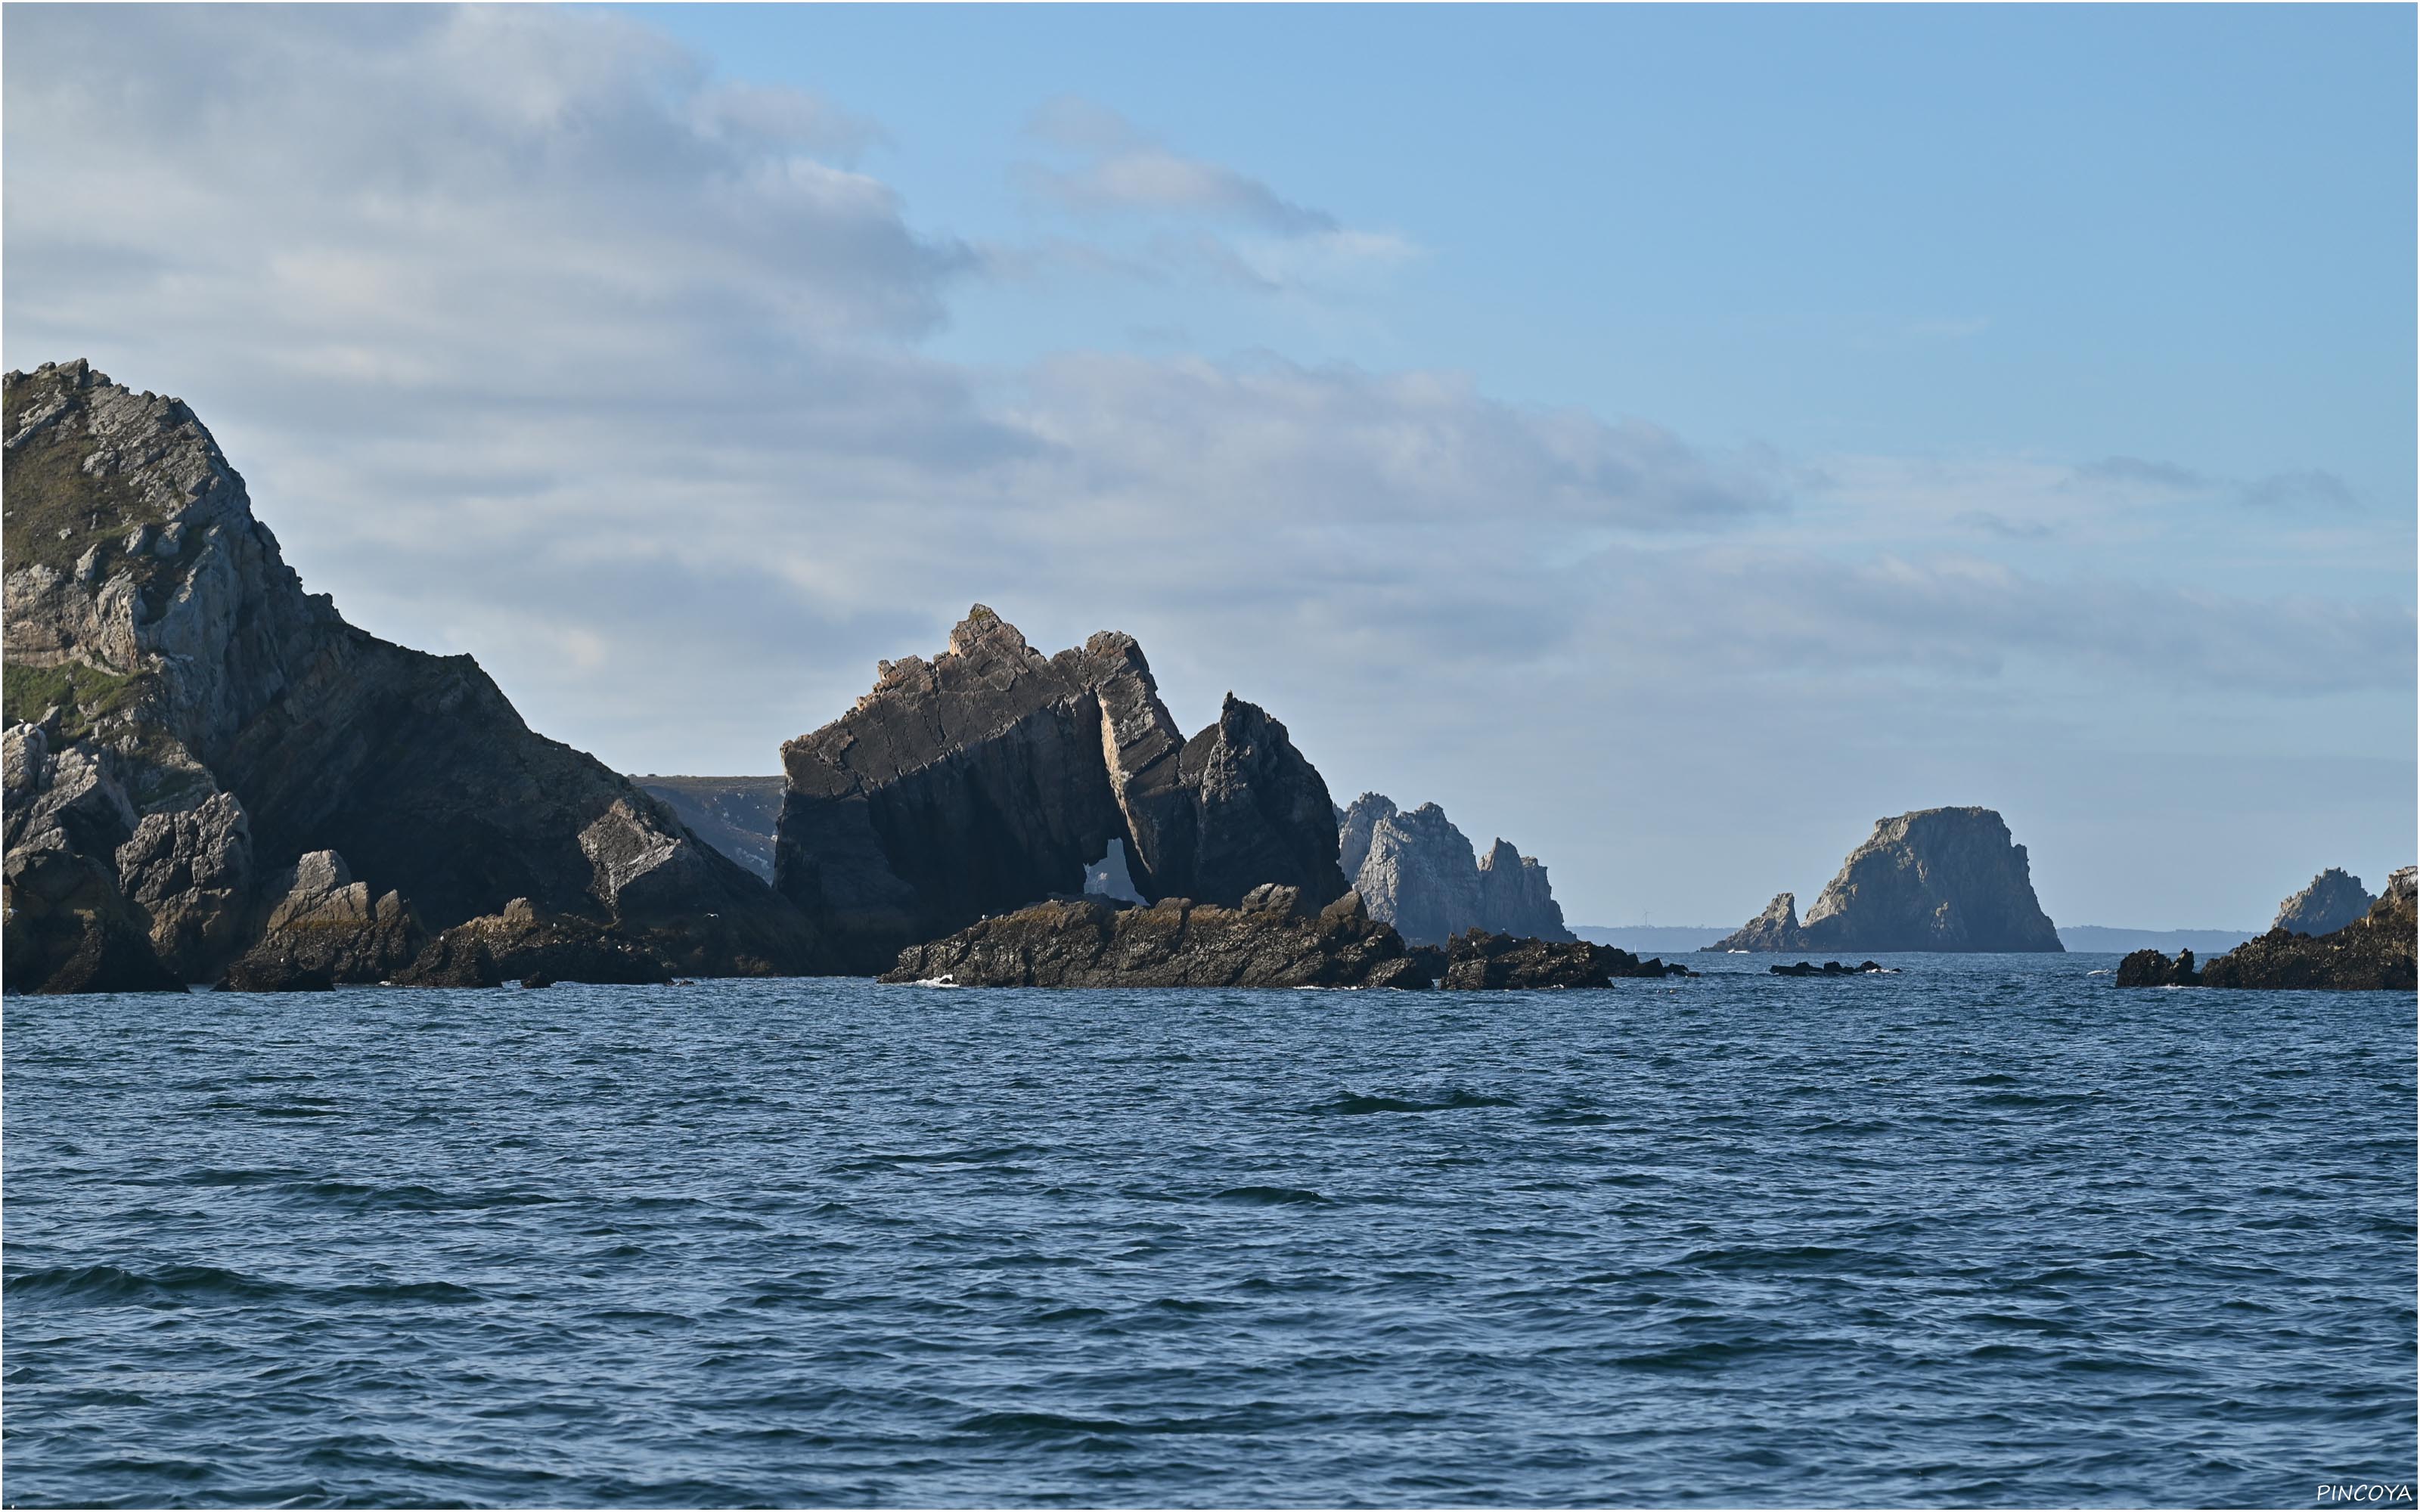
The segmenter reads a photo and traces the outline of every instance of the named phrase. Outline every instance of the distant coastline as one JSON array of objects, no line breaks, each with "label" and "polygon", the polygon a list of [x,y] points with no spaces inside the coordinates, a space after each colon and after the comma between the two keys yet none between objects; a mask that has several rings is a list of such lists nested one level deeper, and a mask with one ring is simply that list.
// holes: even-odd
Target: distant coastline
[{"label": "distant coastline", "polygon": [[[2070,952],[2121,954],[2151,948],[2169,953],[2186,948],[2205,956],[2226,951],[2263,933],[2259,930],[2155,930],[2087,925],[2059,925],[2056,933]],[[1571,927],[1579,939],[1641,953],[1693,951],[1722,939],[1732,931],[1715,926],[1605,926],[1579,924]]]}]

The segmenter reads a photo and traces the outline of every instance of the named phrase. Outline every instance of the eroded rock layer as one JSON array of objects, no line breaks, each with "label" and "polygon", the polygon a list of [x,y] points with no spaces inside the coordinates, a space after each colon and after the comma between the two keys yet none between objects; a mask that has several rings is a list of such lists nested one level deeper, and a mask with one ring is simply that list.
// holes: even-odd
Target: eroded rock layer
[{"label": "eroded rock layer", "polygon": [[[287,937],[254,966],[301,979],[360,980],[393,964],[405,917],[438,933],[515,901],[631,937],[665,966],[698,974],[813,970],[814,936],[803,918],[741,868],[696,841],[663,806],[584,754],[534,733],[470,656],[437,657],[392,644],[347,625],[325,595],[307,595],[206,428],[180,401],[124,389],[80,362],[7,376],[6,393],[8,824],[7,984],[13,991],[91,991],[211,980],[264,942],[273,915]],[[367,907],[324,898],[301,913],[287,907],[301,862],[330,852],[366,892]]]},{"label": "eroded rock layer", "polygon": [[1283,724],[1229,694],[1218,722],[1187,742],[1161,702],[1141,648],[1128,636],[1107,632],[1049,657],[1032,648],[1015,626],[979,604],[953,631],[944,653],[881,664],[877,684],[845,717],[783,747],[786,786],[775,850],[777,887],[822,927],[838,967],[870,974],[889,967],[903,948],[945,936],[981,918],[1082,887],[1087,866],[1120,841],[1132,886],[1147,899],[1180,897],[1231,906],[1264,883],[1294,887],[1317,904],[1342,894],[1330,798],[1316,770],[1294,748]]}]

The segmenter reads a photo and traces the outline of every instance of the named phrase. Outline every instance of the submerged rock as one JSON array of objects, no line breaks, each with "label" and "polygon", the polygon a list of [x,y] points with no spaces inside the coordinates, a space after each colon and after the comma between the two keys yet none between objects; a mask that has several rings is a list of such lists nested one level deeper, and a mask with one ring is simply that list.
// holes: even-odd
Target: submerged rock
[{"label": "submerged rock", "polygon": [[1342,894],[1331,800],[1315,769],[1293,747],[1283,724],[1229,694],[1218,722],[1187,742],[1159,699],[1147,661],[1132,637],[1106,632],[1049,657],[1032,649],[1014,625],[977,604],[937,656],[882,663],[876,686],[843,718],[783,747],[786,788],[774,857],[779,888],[823,927],[839,968],[871,973],[888,966],[902,949],[1050,895],[1074,892],[1112,839],[1121,841],[1132,886],[1147,899],[1180,897],[1232,906],[1262,883],[1294,887],[1317,904]]},{"label": "submerged rock", "polygon": [[947,938],[904,949],[884,981],[1001,987],[1429,987],[1432,980],[1391,928],[1372,919],[1352,892],[1314,911],[1296,887],[1266,886],[1252,890],[1233,908],[1173,898],[1140,907],[1092,896],[1054,899],[977,923]]},{"label": "submerged rock", "polygon": [[2377,900],[2363,887],[2361,880],[2339,868],[2331,868],[2318,874],[2307,887],[2283,902],[2271,929],[2290,933],[2321,935],[2333,933],[2366,916]]},{"label": "submerged rock", "polygon": [[[398,894],[435,930],[494,914],[513,899],[644,940],[649,951],[693,973],[804,972],[816,964],[812,927],[767,887],[694,838],[663,806],[585,755],[534,733],[472,658],[427,656],[348,625],[325,595],[307,594],[206,427],[179,401],[125,390],[80,361],[6,378],[6,617],[9,887],[8,989],[82,992],[141,980],[211,980],[258,945],[291,868],[312,852],[338,852],[375,895]],[[349,974],[390,950],[373,938],[357,949],[293,949],[297,972]],[[57,852],[81,858],[70,887]]]},{"label": "submerged rock", "polygon": [[1455,937],[1448,948],[1441,987],[1457,991],[1606,988],[1616,979],[1696,975],[1685,966],[1654,959],[1641,960],[1626,950],[1582,941],[1557,942],[1510,936],[1474,929]]},{"label": "submerged rock", "polygon": [[1906,951],[2059,952],[2064,947],[2033,893],[2024,846],[2015,844],[2001,815],[1986,808],[1924,810],[1876,822],[1873,834],[1848,857],[1838,874],[1793,929],[1791,916],[1795,898],[1780,894],[1757,919],[1709,949]]}]

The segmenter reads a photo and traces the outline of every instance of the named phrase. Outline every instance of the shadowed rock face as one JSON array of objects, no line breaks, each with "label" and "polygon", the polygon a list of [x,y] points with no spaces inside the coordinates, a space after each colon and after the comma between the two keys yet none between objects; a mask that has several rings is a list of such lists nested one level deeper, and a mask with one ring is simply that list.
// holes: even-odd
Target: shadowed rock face
[{"label": "shadowed rock face", "polygon": [[2316,936],[2278,928],[2207,963],[2196,975],[2189,950],[2173,963],[2153,949],[2135,952],[2122,962],[2116,983],[2120,987],[2182,985],[2266,990],[2377,990],[2413,991],[2420,982],[2415,958],[2415,931],[2420,931],[2420,872],[2408,867],[2396,872],[2366,915],[2330,933]]},{"label": "shadowed rock face", "polygon": [[1233,906],[1262,883],[1294,886],[1318,904],[1342,894],[1329,795],[1314,768],[1293,748],[1282,724],[1230,694],[1218,723],[1186,742],[1163,705],[1140,647],[1124,634],[1098,633],[1082,647],[1045,657],[991,609],[976,605],[939,656],[882,663],[876,687],[844,718],[783,746],[786,790],[776,843],[777,887],[823,927],[837,969],[871,974],[890,967],[904,947],[947,935],[980,918],[1081,887],[1087,866],[1119,840],[1133,887],[1148,899],[1181,897]]},{"label": "shadowed rock face", "polygon": [[982,921],[946,938],[905,949],[883,981],[940,981],[959,986],[1084,987],[1428,987],[1430,967],[1408,952],[1395,931],[1372,919],[1350,892],[1314,913],[1305,906],[1299,888],[1265,886],[1253,889],[1233,909],[1172,898],[1143,907],[1095,897],[1055,899]]},{"label": "shadowed rock face", "polygon": [[692,834],[770,884],[773,876],[774,838],[785,787],[782,777],[710,777],[649,775],[633,779],[643,791],[663,801]]},{"label": "shadowed rock face", "polygon": [[2272,928],[2292,933],[2319,935],[2333,933],[2366,916],[2377,900],[2363,887],[2360,879],[2338,868],[2331,868],[2317,875],[2306,888],[2283,902]]},{"label": "shadowed rock face", "polygon": [[1877,822],[1872,835],[1851,855],[1793,933],[1788,928],[1792,895],[1779,895],[1760,918],[1712,949],[1780,950],[2056,952],[2064,949],[2031,888],[2027,857],[1997,812],[1980,807],[1920,810]]},{"label": "shadowed rock face", "polygon": [[[306,594],[207,430],[178,400],[127,391],[78,362],[6,378],[8,711],[15,802],[9,815],[10,911],[42,911],[54,892],[36,856],[63,847],[108,876],[109,906],[70,908],[115,943],[87,949],[56,912],[8,952],[8,986],[20,990],[101,990],[156,980],[209,980],[254,945],[297,861],[311,852],[336,852],[362,884],[439,932],[527,899],[548,912],[623,932],[680,970],[721,973],[812,970],[814,935],[799,914],[734,863],[700,844],[662,806],[586,755],[532,733],[470,656],[435,657],[386,642],[345,624],[326,596]],[[335,962],[384,958],[374,937],[359,951],[327,950]],[[130,919],[142,934],[146,966],[118,942]],[[71,964],[102,955],[123,967],[94,975]]]}]

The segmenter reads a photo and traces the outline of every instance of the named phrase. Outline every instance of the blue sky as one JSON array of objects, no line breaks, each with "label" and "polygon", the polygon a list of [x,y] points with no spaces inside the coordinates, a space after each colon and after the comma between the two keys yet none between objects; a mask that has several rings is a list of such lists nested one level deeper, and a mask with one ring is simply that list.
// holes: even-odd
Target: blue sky
[{"label": "blue sky", "polygon": [[882,656],[933,649],[970,600],[989,602],[1052,649],[1109,625],[1140,635],[1181,723],[1204,724],[1228,687],[1278,712],[1337,790],[1441,801],[1481,845],[1499,832],[1545,859],[1575,920],[1737,923],[1784,887],[1810,897],[1880,814],[1983,802],[2008,814],[2055,919],[2155,927],[2253,925],[2323,865],[2381,876],[2414,856],[2414,16],[2408,7],[1202,8],[62,8],[7,7],[7,362],[85,355],[124,381],[185,396],[216,430],[305,579],[379,634],[481,659],[536,727],[632,770],[772,771],[777,743],[844,711]]}]

